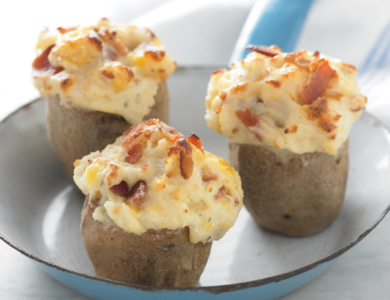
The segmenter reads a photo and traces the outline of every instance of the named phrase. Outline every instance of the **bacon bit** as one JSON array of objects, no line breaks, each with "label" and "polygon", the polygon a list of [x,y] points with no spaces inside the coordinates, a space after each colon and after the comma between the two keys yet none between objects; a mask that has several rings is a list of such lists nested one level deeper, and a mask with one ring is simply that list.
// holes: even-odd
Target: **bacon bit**
[{"label": "bacon bit", "polygon": [[218,69],[213,71],[213,75],[220,74],[218,73],[223,73],[227,71],[229,71],[225,68],[221,69]]},{"label": "bacon bit", "polygon": [[279,53],[269,50],[266,46],[262,46],[248,45],[246,48],[247,50],[254,51],[261,54],[272,57],[277,55]]},{"label": "bacon bit", "polygon": [[128,156],[126,156],[125,161],[130,164],[134,164],[137,163],[142,156],[142,148],[141,144],[136,144],[129,150],[128,151]]},{"label": "bacon bit", "polygon": [[115,78],[114,74],[111,74],[113,73],[106,71],[108,70],[102,70],[101,73],[104,77],[111,79],[114,79]]},{"label": "bacon bit", "polygon": [[327,99],[325,98],[320,98],[318,102],[312,105],[307,109],[308,115],[310,120],[318,119],[322,117],[323,115],[327,114],[329,110],[327,104]]},{"label": "bacon bit", "polygon": [[325,90],[329,83],[331,79],[336,73],[336,71],[332,69],[329,64],[326,60],[322,59],[318,63],[314,72],[309,79],[305,84],[300,96],[304,104],[309,105],[313,103],[313,101],[317,99]]},{"label": "bacon bit", "polygon": [[218,199],[226,195],[227,193],[227,188],[224,186],[222,186],[219,190],[217,194],[215,195],[215,199]]},{"label": "bacon bit", "polygon": [[246,127],[251,127],[256,126],[259,124],[259,120],[257,116],[253,113],[251,109],[247,108],[243,111],[236,111],[236,116],[243,122]]},{"label": "bacon bit", "polygon": [[337,136],[338,135],[334,134],[330,137],[330,139],[335,140]]},{"label": "bacon bit", "polygon": [[57,30],[58,30],[60,34],[64,34],[70,31],[71,31],[75,30],[79,27],[77,26],[73,27],[67,28],[58,27]]},{"label": "bacon bit", "polygon": [[232,131],[233,134],[237,133],[239,129],[238,128],[234,128]]},{"label": "bacon bit", "polygon": [[134,79],[134,74],[130,68],[123,66],[122,66],[125,70],[130,80]]},{"label": "bacon bit", "polygon": [[284,132],[285,134],[292,133],[296,133],[298,129],[298,126],[297,125],[294,125],[290,126],[291,127],[285,129]]},{"label": "bacon bit", "polygon": [[181,175],[182,175],[184,179],[189,179],[191,176],[193,172],[194,167],[194,163],[192,159],[192,148],[185,138],[184,138],[177,140],[175,144],[177,143],[181,146],[180,155],[180,165]]},{"label": "bacon bit", "polygon": [[248,108],[247,107],[245,111],[236,111],[236,115],[243,123],[248,129],[248,130],[256,136],[259,141],[262,141],[262,136],[256,132],[256,131],[249,128],[249,127],[260,126],[260,121],[258,117]]},{"label": "bacon bit", "polygon": [[37,57],[35,59],[32,64],[33,68],[33,76],[36,77],[44,77],[54,75],[64,70],[64,68],[62,67],[56,67],[52,66],[48,58],[49,55],[52,49],[55,45],[54,44],[50,46]]},{"label": "bacon bit", "polygon": [[240,202],[239,201],[235,196],[234,201],[234,203],[237,205],[239,205]]},{"label": "bacon bit", "polygon": [[146,183],[144,181],[140,180],[133,185],[131,189],[130,190],[128,184],[124,181],[122,181],[117,185],[110,187],[110,190],[114,193],[118,195],[127,199],[126,202],[128,202],[136,204],[140,202],[145,196],[148,191]]},{"label": "bacon bit", "polygon": [[165,56],[165,51],[161,50],[152,51],[148,50],[145,50],[144,53],[145,56],[148,57],[157,62],[162,61]]},{"label": "bacon bit", "polygon": [[[120,39],[116,38],[113,44],[112,44],[114,48],[119,54],[123,56],[127,54],[128,53],[128,49],[127,48],[124,44]],[[116,35],[116,32],[115,33]]]},{"label": "bacon bit", "polygon": [[266,83],[268,84],[272,84],[275,88],[279,88],[281,84],[279,81],[275,80],[267,80]]},{"label": "bacon bit", "polygon": [[109,165],[111,169],[109,173],[106,176],[107,185],[110,186],[112,185],[112,181],[116,179],[118,175],[117,172],[117,171],[119,168],[120,167],[113,164],[111,164]]},{"label": "bacon bit", "polygon": [[227,96],[227,93],[225,91],[221,91],[219,94],[219,98],[222,100],[225,100]]},{"label": "bacon bit", "polygon": [[102,42],[99,38],[92,36],[89,35],[86,37],[88,41],[95,45],[98,51],[101,52],[102,52],[103,49]]},{"label": "bacon bit", "polygon": [[141,172],[143,173],[147,170],[148,164],[145,164],[140,167],[141,168]]},{"label": "bacon bit", "polygon": [[319,58],[320,56],[320,52],[319,51],[315,51],[313,55],[314,57]]},{"label": "bacon bit", "polygon": [[242,92],[246,90],[248,84],[247,83],[246,81],[245,83],[234,86],[231,89],[230,87],[230,92],[231,94],[235,94],[239,92]]},{"label": "bacon bit", "polygon": [[184,213],[188,213],[188,209],[186,209],[185,208]]},{"label": "bacon bit", "polygon": [[192,144],[202,151],[203,152],[204,152],[203,145],[203,143],[197,135],[193,133],[191,133],[191,135],[187,138],[188,142]]},{"label": "bacon bit", "polygon": [[205,183],[206,182],[214,180],[217,180],[218,178],[218,176],[216,174],[212,173],[208,166],[204,166],[202,169],[202,179]]},{"label": "bacon bit", "polygon": [[338,121],[342,116],[339,114],[337,114],[334,118],[335,121]]},{"label": "bacon bit", "polygon": [[73,80],[69,77],[65,78],[60,81],[60,87],[63,92],[67,92],[66,91],[69,87],[73,85]]},{"label": "bacon bit", "polygon": [[105,49],[104,48],[103,55],[103,56],[107,58],[108,60],[112,61],[116,61],[118,58],[118,53],[111,49],[107,49],[109,48]]},{"label": "bacon bit", "polygon": [[222,112],[223,108],[222,106],[220,107],[219,107],[216,113],[216,114],[220,114]]},{"label": "bacon bit", "polygon": [[294,59],[296,60],[295,61],[298,66],[305,67],[309,67],[309,66],[311,62],[303,57],[298,57]]},{"label": "bacon bit", "polygon": [[259,96],[256,101],[258,103],[264,103],[264,102]]},{"label": "bacon bit", "polygon": [[125,181],[121,181],[118,185],[113,185],[115,186],[110,187],[110,191],[122,197],[126,197],[127,198],[128,189],[128,185]]},{"label": "bacon bit", "polygon": [[355,108],[351,108],[350,111],[353,112],[357,112],[363,109],[359,106],[360,107]]}]

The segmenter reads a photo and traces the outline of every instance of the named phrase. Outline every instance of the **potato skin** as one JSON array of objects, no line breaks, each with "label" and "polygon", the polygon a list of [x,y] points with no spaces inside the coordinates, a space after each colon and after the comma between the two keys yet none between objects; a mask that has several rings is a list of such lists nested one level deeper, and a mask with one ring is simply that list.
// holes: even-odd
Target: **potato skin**
[{"label": "potato skin", "polygon": [[140,235],[129,233],[118,227],[105,227],[102,222],[94,220],[92,214],[97,205],[90,203],[88,195],[85,200],[81,216],[81,231],[86,249],[94,268],[95,274],[100,277],[133,284],[156,286],[183,287],[189,287],[197,284],[207,262],[210,252],[212,243],[204,244],[200,242],[196,244],[190,243],[188,227],[175,230],[164,229],[160,230],[148,230]]},{"label": "potato skin", "polygon": [[[116,138],[133,125],[128,123],[120,115],[78,108],[67,108],[60,105],[59,96],[53,97],[47,97],[46,110],[46,120],[48,137],[54,151],[59,159],[65,173],[69,180],[73,183],[73,173],[74,169],[73,162],[92,152],[104,149],[109,144],[114,142]],[[169,98],[167,86],[165,82],[159,84],[157,93],[155,97],[155,103],[150,113],[143,119],[158,118],[162,121],[167,123],[169,118]]]},{"label": "potato skin", "polygon": [[348,139],[342,146],[336,155],[331,155],[321,152],[307,153],[299,155],[283,150],[271,150],[270,147],[244,144],[237,144],[229,139],[229,157],[231,165],[238,171],[241,177],[244,194],[244,204],[260,227],[289,236],[306,236],[314,234],[322,230],[335,220],[341,209],[345,193],[348,171]]}]

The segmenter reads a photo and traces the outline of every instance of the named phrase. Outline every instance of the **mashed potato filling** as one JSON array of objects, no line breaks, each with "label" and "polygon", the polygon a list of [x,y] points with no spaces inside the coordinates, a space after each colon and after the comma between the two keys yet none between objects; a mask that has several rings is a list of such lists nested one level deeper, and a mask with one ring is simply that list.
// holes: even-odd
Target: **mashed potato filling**
[{"label": "mashed potato filling", "polygon": [[76,107],[121,115],[131,124],[139,123],[150,111],[155,102],[154,97],[157,92],[158,84],[166,80],[175,69],[176,63],[170,59],[160,41],[149,29],[113,24],[106,19],[102,19],[97,25],[88,27],[58,28],[57,33],[51,33],[47,30],[41,33],[36,47],[37,57],[33,63],[33,72],[34,84],[43,96],[60,96],[60,104],[66,107]]},{"label": "mashed potato filling", "polygon": [[348,137],[353,123],[358,119],[365,107],[367,100],[360,92],[356,83],[356,69],[352,66],[335,59],[324,56],[318,52],[309,53],[304,50],[288,53],[282,53],[277,47],[251,46],[252,52],[238,64],[233,66],[231,70],[223,69],[215,71],[210,80],[206,100],[206,114],[205,118],[209,127],[213,130],[229,138],[238,143],[246,144],[267,145],[277,149],[285,149],[297,154],[319,151],[334,155]]},{"label": "mashed potato filling", "polygon": [[95,220],[103,222],[108,226],[113,222],[125,231],[140,234],[149,229],[157,230],[166,228],[172,230],[189,226],[191,243],[201,242],[205,243],[220,239],[234,225],[243,204],[243,193],[239,175],[226,161],[203,150],[202,141],[193,134],[187,139],[172,128],[157,120],[149,120],[131,128],[113,144],[108,146],[101,152],[94,152],[75,162],[74,180],[84,194],[89,195],[90,205],[96,206],[93,216]]}]

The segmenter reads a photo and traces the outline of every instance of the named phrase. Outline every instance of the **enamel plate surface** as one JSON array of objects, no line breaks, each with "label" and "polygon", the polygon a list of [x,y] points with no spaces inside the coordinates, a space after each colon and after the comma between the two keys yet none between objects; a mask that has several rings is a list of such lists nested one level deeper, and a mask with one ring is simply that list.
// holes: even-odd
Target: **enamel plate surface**
[{"label": "enamel plate surface", "polygon": [[[365,114],[355,123],[350,138],[350,169],[345,203],[339,216],[333,224],[317,235],[303,238],[289,238],[260,229],[243,208],[236,224],[221,241],[214,242],[208,263],[197,288],[158,288],[132,285],[96,278],[85,250],[79,228],[81,210],[84,198],[65,177],[47,139],[45,126],[44,99],[38,99],[18,110],[0,124],[0,191],[0,238],[15,249],[36,261],[39,266],[51,275],[71,288],[94,299],[156,299],[221,299],[273,299],[289,293],[307,283],[327,269],[331,262],[365,237],[380,221],[389,210],[390,180],[390,140],[388,131],[369,115]],[[184,134],[196,133],[204,142],[205,149],[215,154],[227,158],[227,140],[208,129],[204,120],[204,99],[208,81],[212,70],[203,68],[183,69],[179,68],[169,81],[171,100],[171,125]]]}]

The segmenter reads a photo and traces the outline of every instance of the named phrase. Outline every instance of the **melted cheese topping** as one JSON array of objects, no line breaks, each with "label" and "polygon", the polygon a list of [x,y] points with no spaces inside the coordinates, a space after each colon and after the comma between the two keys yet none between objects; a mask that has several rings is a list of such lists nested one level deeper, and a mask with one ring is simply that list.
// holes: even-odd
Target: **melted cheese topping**
[{"label": "melted cheese topping", "polygon": [[66,107],[77,107],[121,115],[130,123],[135,124],[140,122],[149,112],[155,101],[153,97],[157,94],[158,84],[166,80],[175,69],[176,64],[166,53],[160,41],[149,29],[113,24],[106,19],[102,19],[97,25],[92,27],[58,28],[58,32],[52,33],[45,31],[41,33],[36,47],[37,57],[33,64],[33,72],[34,84],[43,96],[60,96],[60,104]]},{"label": "melted cheese topping", "polygon": [[354,67],[335,59],[331,59],[317,52],[310,54],[304,50],[287,54],[280,51],[276,46],[268,47],[254,46],[255,52],[250,53],[240,64],[234,65],[230,71],[225,69],[215,71],[210,80],[206,100],[206,120],[209,127],[213,130],[239,143],[262,145],[266,144],[277,149],[285,149],[298,154],[317,151],[334,154],[347,139],[353,123],[358,119],[365,107],[367,100],[360,92],[356,83],[356,71]]},{"label": "melted cheese topping", "polygon": [[94,219],[109,225],[114,223],[125,231],[140,234],[149,229],[159,230],[165,228],[172,230],[189,226],[191,243],[201,242],[205,243],[220,239],[234,224],[243,203],[243,193],[239,175],[226,161],[203,150],[201,141],[193,135],[186,139],[172,128],[157,120],[150,120],[137,125],[116,140],[114,144],[108,146],[101,152],[94,152],[75,162],[74,180],[79,187],[97,207],[93,214]]}]

